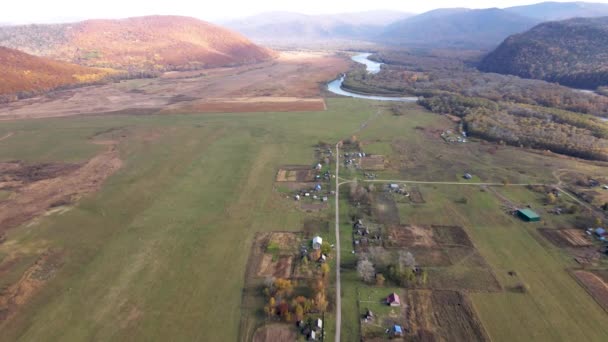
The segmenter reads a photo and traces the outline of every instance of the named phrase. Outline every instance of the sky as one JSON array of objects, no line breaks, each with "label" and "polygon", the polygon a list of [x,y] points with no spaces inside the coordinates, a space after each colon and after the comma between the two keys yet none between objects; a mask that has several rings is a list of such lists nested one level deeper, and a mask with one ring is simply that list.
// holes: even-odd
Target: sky
[{"label": "sky", "polygon": [[[121,18],[156,14],[167,15],[186,15],[209,21],[217,21],[253,15],[263,12],[272,11],[287,11],[308,14],[319,14],[353,12],[372,10],[395,10],[412,13],[420,13],[437,8],[462,7],[474,8],[505,7],[537,3],[543,0],[532,1],[526,0],[470,0],[466,1],[428,0],[409,1],[405,0],[376,0],[372,1],[350,0],[309,0],[301,1],[279,0],[218,0],[214,1],[178,0],[109,0],[95,1],[73,0],[5,0],[0,13],[0,23],[22,24],[29,23],[62,22],[94,18]],[[608,0],[595,0],[594,2],[608,3]]]}]

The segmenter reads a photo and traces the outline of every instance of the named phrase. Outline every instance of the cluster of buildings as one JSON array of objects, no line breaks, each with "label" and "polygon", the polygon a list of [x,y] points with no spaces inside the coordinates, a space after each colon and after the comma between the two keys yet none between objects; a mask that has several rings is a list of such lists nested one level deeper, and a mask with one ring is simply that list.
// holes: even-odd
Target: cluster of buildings
[{"label": "cluster of buildings", "polygon": [[597,239],[603,242],[607,242],[608,240],[608,231],[606,231],[606,229],[599,227],[601,228],[588,228],[587,230],[587,234],[595,236]]},{"label": "cluster of buildings", "polygon": [[387,191],[398,194],[403,195],[407,197],[409,197],[409,193],[407,191],[405,187],[405,185],[401,185],[394,183],[388,184]]},{"label": "cluster of buildings", "polygon": [[355,246],[360,246],[358,245],[366,246],[373,242],[380,243],[382,239],[381,234],[378,232],[371,233],[370,228],[363,224],[363,220],[359,219],[353,224],[354,242]]},{"label": "cluster of buildings", "polygon": [[348,168],[349,167],[356,167],[360,161],[362,157],[366,157],[366,153],[362,152],[346,152],[348,153],[344,153],[344,166]]}]

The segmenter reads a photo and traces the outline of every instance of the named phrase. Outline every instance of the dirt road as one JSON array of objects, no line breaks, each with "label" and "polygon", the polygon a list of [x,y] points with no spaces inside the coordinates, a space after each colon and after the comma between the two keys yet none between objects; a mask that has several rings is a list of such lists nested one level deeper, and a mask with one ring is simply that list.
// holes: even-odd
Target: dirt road
[{"label": "dirt road", "polygon": [[340,154],[339,150],[340,142],[336,146],[336,168],[335,172],[336,178],[335,212],[335,225],[336,247],[336,324],[335,341],[339,342],[341,335],[341,275],[340,271],[341,259],[340,261],[341,254],[339,225],[339,188],[342,183],[339,183],[339,178]]}]

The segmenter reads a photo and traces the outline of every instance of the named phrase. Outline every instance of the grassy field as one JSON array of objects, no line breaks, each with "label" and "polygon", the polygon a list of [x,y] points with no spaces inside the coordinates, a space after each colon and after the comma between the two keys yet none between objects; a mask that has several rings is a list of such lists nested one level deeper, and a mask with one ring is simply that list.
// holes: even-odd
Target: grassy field
[{"label": "grassy field", "polygon": [[63,264],[57,275],[8,322],[1,325],[0,340],[185,340],[228,341],[237,339],[240,315],[241,292],[246,262],[253,235],[255,231],[296,230],[301,228],[303,214],[271,190],[277,167],[282,164],[310,164],[313,160],[313,146],[320,140],[335,141],[355,131],[373,112],[366,103],[352,100],[332,100],[328,112],[157,116],[114,116],[5,122],[0,130],[17,133],[0,144],[0,160],[55,161],[83,161],[100,150],[87,139],[110,129],[122,129],[126,137],[119,144],[120,153],[125,163],[122,169],[109,179],[101,191],[84,199],[73,209],[63,214],[45,217],[33,224],[9,231],[7,242],[0,246],[0,256],[19,249],[23,252],[50,248],[61,249]]},{"label": "grassy field", "polygon": [[[85,198],[69,211],[44,217],[31,224],[11,230],[0,248],[0,258],[19,251],[24,257],[5,279],[16,279],[43,249],[60,250],[62,263],[57,274],[9,321],[0,324],[1,341],[164,340],[234,341],[239,338],[242,290],[247,259],[255,231],[300,231],[305,214],[272,188],[278,166],[286,164],[312,164],[314,147],[319,141],[333,142],[355,135],[375,153],[387,154],[392,166],[379,175],[403,179],[457,181],[465,169],[484,181],[536,182],[553,180],[552,168],[600,171],[599,166],[487,144],[447,145],[429,130],[450,127],[450,121],[409,104],[408,115],[391,116],[386,108],[368,102],[346,99],[329,99],[327,112],[181,115],[165,116],[97,116],[3,122],[0,137],[13,131],[14,135],[0,142],[0,161],[14,160],[82,162],[100,151],[100,146],[91,143],[90,137],[120,132],[119,151],[125,165],[107,181],[100,192]],[[608,316],[564,270],[574,264],[558,250],[539,243],[538,224],[525,224],[502,213],[497,197],[474,186],[420,186],[426,204],[398,206],[401,223],[462,225],[504,288],[513,282],[506,273],[512,269],[529,288],[528,293],[475,293],[470,296],[483,324],[493,340],[569,340],[602,341],[608,334]],[[363,288],[355,274],[348,217],[349,205],[342,201],[343,341],[354,341],[360,337],[358,295]],[[539,202],[537,194],[509,190],[503,194],[515,201],[524,198]],[[569,224],[573,217],[549,218],[551,226]],[[469,199],[466,205],[455,203],[462,197]],[[329,336],[333,336],[332,320],[328,321]],[[352,178],[357,172],[346,172],[343,176]]]}]

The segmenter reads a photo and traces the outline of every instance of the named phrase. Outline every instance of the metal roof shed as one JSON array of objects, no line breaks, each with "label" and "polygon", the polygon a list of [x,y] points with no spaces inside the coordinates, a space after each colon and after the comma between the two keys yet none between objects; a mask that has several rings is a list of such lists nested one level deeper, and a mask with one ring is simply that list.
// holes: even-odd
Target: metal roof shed
[{"label": "metal roof shed", "polygon": [[517,215],[523,220],[527,222],[536,222],[540,221],[540,217],[537,213],[530,209],[521,209],[517,211]]}]

